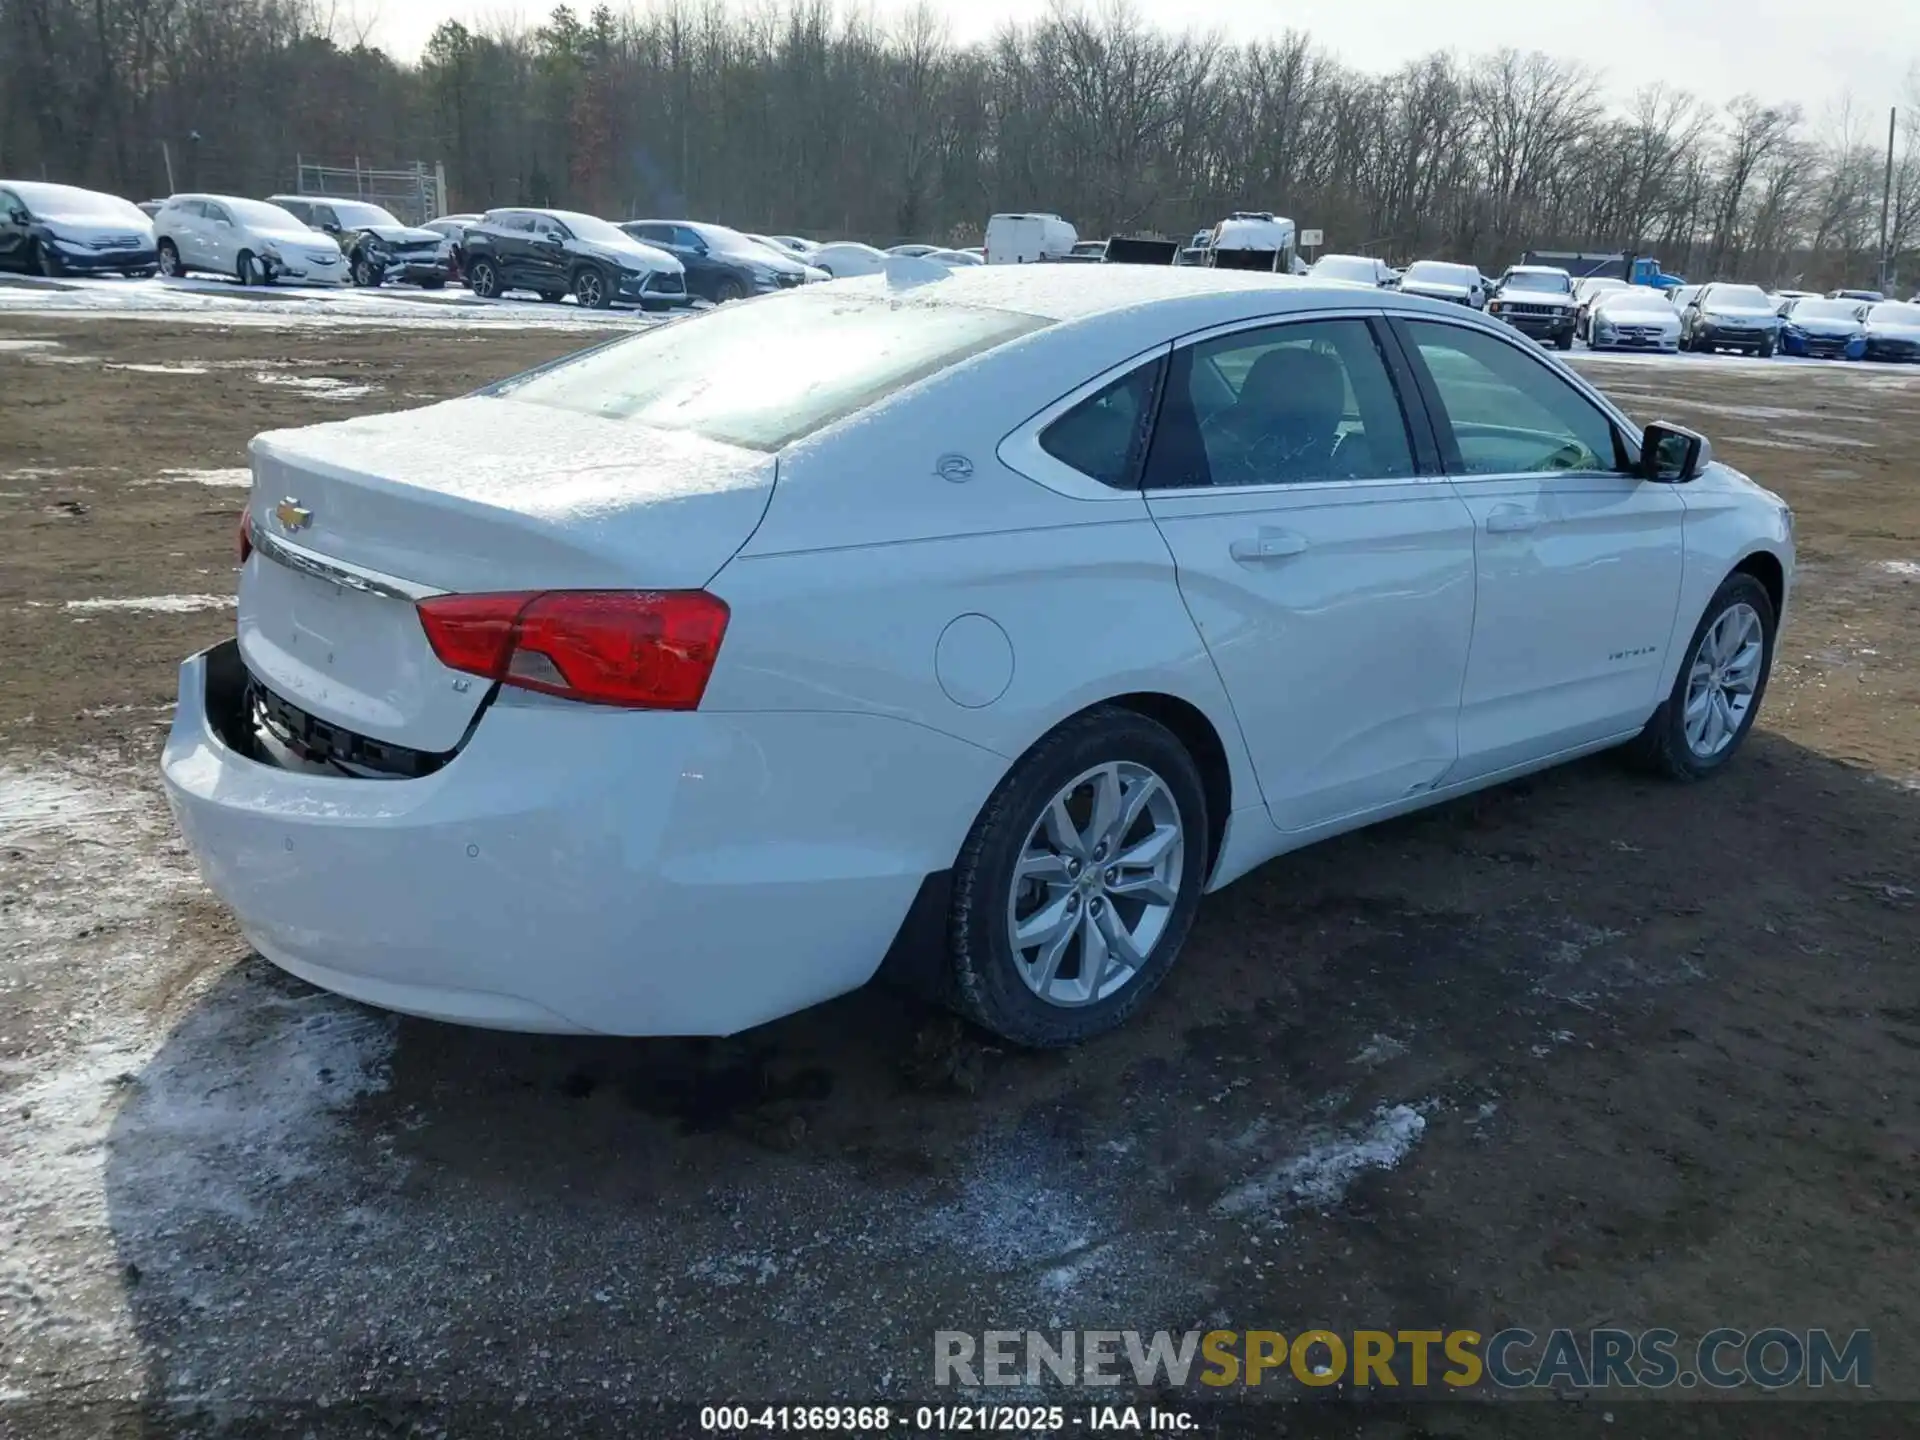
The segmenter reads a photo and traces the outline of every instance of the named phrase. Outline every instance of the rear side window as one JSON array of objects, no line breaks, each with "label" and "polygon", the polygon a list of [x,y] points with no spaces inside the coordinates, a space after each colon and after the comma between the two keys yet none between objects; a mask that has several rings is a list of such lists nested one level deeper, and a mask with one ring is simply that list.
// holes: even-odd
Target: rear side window
[{"label": "rear side window", "polygon": [[1039,444],[1048,454],[1082,474],[1115,488],[1133,486],[1145,441],[1162,361],[1157,359],[1140,366],[1090,396],[1053,421],[1040,433]]},{"label": "rear side window", "polygon": [[655,329],[495,389],[502,398],[666,429],[683,430],[745,448],[773,451],[947,368],[1044,326],[1042,316],[988,308],[791,293],[728,306]]}]

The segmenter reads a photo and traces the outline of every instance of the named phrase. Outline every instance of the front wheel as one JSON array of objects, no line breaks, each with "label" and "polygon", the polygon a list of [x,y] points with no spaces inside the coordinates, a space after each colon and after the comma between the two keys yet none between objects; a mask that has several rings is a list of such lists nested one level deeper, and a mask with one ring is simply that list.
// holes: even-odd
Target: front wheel
[{"label": "front wheel", "polygon": [[716,287],[714,295],[715,303],[726,303],[744,298],[747,289],[737,280],[732,278],[725,278],[720,281]]},{"label": "front wheel", "polygon": [[265,263],[250,251],[242,251],[237,258],[236,267],[237,278],[242,286],[266,286],[271,282]]},{"label": "front wheel", "polygon": [[612,298],[611,289],[604,275],[597,269],[591,266],[584,266],[575,274],[572,290],[576,303],[584,308],[599,309],[609,308]]},{"label": "front wheel", "polygon": [[1768,590],[1754,576],[1738,572],[1725,580],[1709,603],[1689,645],[1671,693],[1629,748],[1632,758],[1655,773],[1677,780],[1696,780],[1715,774],[1729,763],[1754,725],[1771,671],[1777,618]]},{"label": "front wheel", "polygon": [[1556,337],[1555,344],[1556,349],[1560,351],[1570,351],[1573,347],[1574,338],[1573,333],[1569,330]]},{"label": "front wheel", "polygon": [[363,253],[354,259],[351,269],[352,284],[360,288],[376,288],[384,281],[384,268],[376,264]]},{"label": "front wheel", "polygon": [[1760,358],[1772,358],[1776,352],[1776,341],[1770,337],[1761,342],[1757,349],[1757,353]]},{"label": "front wheel", "polygon": [[158,267],[162,276],[169,278],[180,278],[184,276],[185,269],[175,243],[169,239],[162,238],[158,243]]},{"label": "front wheel", "polygon": [[1015,1044],[1044,1049],[1078,1043],[1118,1027],[1139,1009],[1173,965],[1191,927],[1210,858],[1204,787],[1196,763],[1177,737],[1153,720],[1118,707],[1102,707],[1068,721],[1036,745],[1003,780],[974,824],[954,869],[949,928],[950,1001],[966,1017]]}]

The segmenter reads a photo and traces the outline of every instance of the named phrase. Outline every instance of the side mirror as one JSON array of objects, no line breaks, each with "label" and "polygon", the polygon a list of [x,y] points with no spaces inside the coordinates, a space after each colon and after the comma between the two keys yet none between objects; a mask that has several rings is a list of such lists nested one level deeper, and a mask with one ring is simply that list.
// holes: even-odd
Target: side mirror
[{"label": "side mirror", "polygon": [[1641,438],[1639,473],[1645,479],[1666,483],[1684,483],[1696,479],[1711,461],[1711,444],[1701,434],[1669,422],[1657,421],[1646,425]]}]

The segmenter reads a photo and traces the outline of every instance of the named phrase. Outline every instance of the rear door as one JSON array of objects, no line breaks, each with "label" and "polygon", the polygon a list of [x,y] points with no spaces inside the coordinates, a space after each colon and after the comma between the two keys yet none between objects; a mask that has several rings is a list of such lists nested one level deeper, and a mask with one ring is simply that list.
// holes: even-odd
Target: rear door
[{"label": "rear door", "polygon": [[537,213],[531,217],[530,232],[526,237],[528,283],[543,292],[563,291],[568,288],[568,272],[571,258],[567,246],[572,234],[563,222],[551,216]]},{"label": "rear door", "polygon": [[201,245],[207,268],[219,271],[234,270],[240,243],[240,236],[230,211],[218,202],[202,202],[205,217],[200,224]]},{"label": "rear door", "polygon": [[1439,784],[1457,759],[1458,710],[1473,621],[1473,529],[1471,516],[1435,463],[1430,436],[1407,423],[1419,406],[1375,317],[1360,310],[1344,316],[1248,324],[1194,339],[1174,349],[1144,478],[1148,506],[1173,554],[1184,599],[1233,701],[1271,817],[1283,831],[1302,831],[1415,798]]},{"label": "rear door", "polygon": [[25,268],[30,230],[26,220],[27,209],[15,194],[0,188],[0,267]]},{"label": "rear door", "polygon": [[1629,468],[1630,449],[1611,416],[1557,365],[1530,347],[1477,327],[1425,319],[1393,322],[1429,399],[1442,455],[1475,524],[1476,609],[1460,722],[1461,764],[1456,779],[1486,774],[1639,727],[1654,708],[1678,602],[1683,558],[1683,503],[1675,486],[1642,479]]}]

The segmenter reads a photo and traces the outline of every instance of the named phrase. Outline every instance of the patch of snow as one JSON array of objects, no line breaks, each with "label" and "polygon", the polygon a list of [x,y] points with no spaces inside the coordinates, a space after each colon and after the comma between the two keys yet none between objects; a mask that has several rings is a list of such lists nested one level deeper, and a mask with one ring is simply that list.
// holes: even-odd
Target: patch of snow
[{"label": "patch of snow", "polygon": [[58,347],[59,341],[48,339],[16,338],[0,338],[0,352],[35,350]]},{"label": "patch of snow", "polygon": [[252,472],[247,466],[210,469],[177,469],[163,470],[157,476],[135,481],[135,485],[183,484],[190,483],[223,488],[251,488]]},{"label": "patch of snow", "polygon": [[1406,1054],[1408,1050],[1407,1044],[1395,1036],[1376,1032],[1353,1058],[1353,1063],[1366,1066],[1376,1066]]},{"label": "patch of snow", "polygon": [[27,353],[26,358],[33,363],[40,364],[75,365],[86,365],[99,363],[99,357],[85,354],[53,354],[36,351]]},{"label": "patch of snow", "polygon": [[1811,445],[1759,437],[1747,436],[1729,436],[1728,443],[1747,445],[1765,448],[1795,451],[1806,451],[1816,448]]},{"label": "patch of snow", "polygon": [[128,362],[129,363],[109,362],[103,367],[112,370],[118,370],[150,374],[170,374],[192,376],[204,375],[208,373],[207,366],[183,364]]},{"label": "patch of snow", "polygon": [[137,597],[98,598],[68,601],[64,607],[70,611],[136,611],[166,613],[186,613],[214,609],[233,608],[237,603],[234,595],[185,594]]},{"label": "patch of snow", "polygon": [[1292,1210],[1325,1210],[1339,1203],[1353,1183],[1368,1171],[1393,1170],[1410,1154],[1424,1132],[1427,1123],[1419,1110],[1407,1104],[1378,1108],[1369,1124],[1358,1129],[1318,1139],[1305,1149],[1223,1194],[1213,1205],[1215,1213],[1228,1216],[1259,1216],[1279,1220]]},{"label": "patch of snow", "polygon": [[1920,578],[1920,562],[1909,560],[1888,560],[1880,562],[1879,568],[1888,573],[1907,578]]},{"label": "patch of snow", "polygon": [[253,378],[259,383],[297,390],[321,399],[336,400],[348,400],[363,397],[383,388],[375,384],[349,382],[327,377],[313,377],[280,375],[264,371],[255,373]]}]

